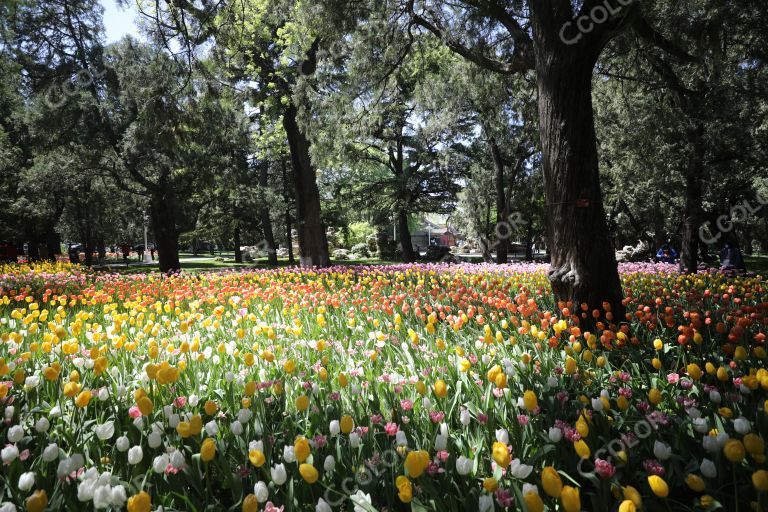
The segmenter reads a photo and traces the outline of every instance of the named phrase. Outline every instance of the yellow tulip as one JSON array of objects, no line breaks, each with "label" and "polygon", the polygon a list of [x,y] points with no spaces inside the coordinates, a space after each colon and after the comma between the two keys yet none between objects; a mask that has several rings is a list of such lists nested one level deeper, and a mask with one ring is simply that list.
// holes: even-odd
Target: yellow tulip
[{"label": "yellow tulip", "polygon": [[299,467],[299,472],[304,480],[308,483],[311,484],[315,483],[319,478],[319,474],[315,467],[310,464],[302,463]]},{"label": "yellow tulip", "polygon": [[754,486],[757,491],[761,492],[768,492],[768,471],[764,470],[758,470],[753,473],[751,478]]},{"label": "yellow tulip", "polygon": [[300,395],[296,400],[295,404],[298,411],[302,412],[307,410],[309,406],[310,401],[308,396],[304,395]]},{"label": "yellow tulip", "polygon": [[548,466],[543,468],[541,477],[543,490],[550,496],[556,498],[560,497],[563,487],[562,479],[553,466]]},{"label": "yellow tulip", "polygon": [[542,499],[537,492],[527,492],[523,497],[523,499],[529,512],[543,512],[544,508],[544,504]]},{"label": "yellow tulip", "polygon": [[706,484],[704,480],[699,475],[693,474],[688,474],[685,478],[685,482],[688,487],[692,490],[696,492],[701,492],[705,490]]},{"label": "yellow tulip", "polygon": [[[45,490],[36,490],[33,494],[28,497],[25,501],[26,510],[29,512],[40,512],[44,511],[48,504],[48,498],[47,494]],[[139,512],[136,510],[131,510],[129,504],[129,512]],[[145,510],[148,512],[148,508]]]},{"label": "yellow tulip", "polygon": [[151,508],[151,497],[146,491],[142,491],[135,495],[128,498],[127,504],[127,508],[128,512],[150,512]]},{"label": "yellow tulip", "polygon": [[262,451],[257,449],[249,450],[249,460],[253,466],[258,467],[256,468],[263,466],[265,462],[265,456]]},{"label": "yellow tulip", "polygon": [[441,379],[436,381],[434,385],[434,389],[435,395],[439,398],[445,398],[447,395],[447,384]]},{"label": "yellow tulip", "polygon": [[483,484],[484,489],[489,492],[495,492],[498,488],[498,482],[495,478],[491,477],[489,477],[484,479]]},{"label": "yellow tulip", "polygon": [[503,468],[505,468],[510,464],[511,458],[507,447],[504,443],[498,442],[494,442],[492,449],[492,458],[497,464]]},{"label": "yellow tulip", "polygon": [[200,458],[205,462],[209,462],[215,457],[216,453],[216,445],[215,441],[211,438],[206,438],[203,442],[200,449]]},{"label": "yellow tulip", "polygon": [[259,504],[257,499],[255,495],[251,493],[246,496],[243,501],[242,506],[242,512],[258,512]]},{"label": "yellow tulip", "polygon": [[354,422],[352,417],[348,415],[344,415],[340,420],[340,425],[341,431],[345,434],[349,434],[353,430],[354,426]]},{"label": "yellow tulip", "polygon": [[581,508],[580,494],[578,489],[567,485],[563,487],[560,497],[565,512],[579,512]]},{"label": "yellow tulip", "polygon": [[728,460],[735,463],[743,460],[745,456],[745,450],[744,446],[740,440],[736,439],[729,439],[725,444],[723,448],[723,452]]},{"label": "yellow tulip", "polygon": [[299,437],[294,444],[294,453],[297,461],[300,463],[304,462],[309,456],[311,451],[309,443],[307,439],[303,437]]},{"label": "yellow tulip", "polygon": [[423,474],[429,464],[430,458],[428,452],[422,450],[417,451],[410,451],[406,457],[404,464],[406,470],[411,478],[418,478]]},{"label": "yellow tulip", "polygon": [[667,484],[664,479],[657,475],[650,475],[647,479],[649,485],[652,491],[656,496],[664,498],[668,496],[669,492],[669,488]]},{"label": "yellow tulip", "polygon": [[523,399],[525,408],[529,411],[532,412],[537,409],[538,405],[538,401],[536,396],[534,392],[530,390],[525,391]]}]

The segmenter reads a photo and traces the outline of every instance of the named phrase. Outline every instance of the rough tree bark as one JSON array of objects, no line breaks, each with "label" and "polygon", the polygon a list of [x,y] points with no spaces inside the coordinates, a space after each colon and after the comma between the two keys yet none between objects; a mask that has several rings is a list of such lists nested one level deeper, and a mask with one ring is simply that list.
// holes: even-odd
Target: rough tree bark
[{"label": "rough tree bark", "polygon": [[491,150],[495,169],[496,211],[497,213],[495,235],[496,241],[496,264],[504,264],[508,262],[509,240],[510,233],[507,223],[507,219],[509,215],[508,204],[505,192],[505,172],[504,161],[498,144],[494,136],[489,136],[489,143]]},{"label": "rough tree bark", "polygon": [[259,180],[259,185],[261,189],[261,198],[259,210],[260,219],[267,248],[268,258],[268,264],[275,266],[278,264],[275,240],[269,205],[266,199],[265,189],[269,186],[268,168],[268,161],[261,164]]},{"label": "rough tree bark", "polygon": [[558,23],[548,17],[544,7],[532,8],[537,82],[540,138],[542,153],[545,196],[548,210],[547,234],[551,257],[549,279],[556,298],[563,301],[572,301],[575,305],[586,303],[591,310],[603,310],[603,303],[608,303],[614,320],[624,321],[623,293],[613,247],[610,240],[599,181],[598,158],[592,102],[592,73],[599,51],[589,48],[565,47],[551,23]]},{"label": "rough tree bark", "polygon": [[240,227],[239,223],[236,222],[233,232],[234,250],[234,259],[236,263],[243,263],[241,245]]},{"label": "rough tree bark", "polygon": [[159,268],[162,273],[168,273],[180,270],[178,236],[176,225],[175,199],[172,191],[159,188],[154,190],[150,198],[150,215],[158,254]]},{"label": "rough tree bark", "polygon": [[402,252],[403,261],[407,263],[411,263],[415,261],[415,253],[412,242],[411,235],[408,223],[408,215],[406,211],[401,208],[398,212],[398,230]]},{"label": "rough tree bark", "polygon": [[[699,228],[701,224],[701,199],[702,191],[701,182],[699,176],[689,172],[686,176],[685,197],[683,231],[680,256],[680,271],[689,274],[697,274],[698,266],[699,240]],[[692,154],[692,160],[697,160],[698,156]]]},{"label": "rough tree bark", "polygon": [[288,140],[295,187],[297,210],[297,227],[299,238],[299,258],[301,267],[325,267],[330,265],[326,233],[321,218],[320,198],[316,180],[316,171],[311,162],[309,150],[310,144],[297,122],[297,110],[295,106],[291,105],[286,108],[283,117],[283,124]]}]

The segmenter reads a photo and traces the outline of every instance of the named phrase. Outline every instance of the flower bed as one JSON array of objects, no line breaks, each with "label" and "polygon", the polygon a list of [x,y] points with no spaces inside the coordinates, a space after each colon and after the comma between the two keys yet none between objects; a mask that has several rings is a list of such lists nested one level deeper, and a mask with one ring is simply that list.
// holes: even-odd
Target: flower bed
[{"label": "flower bed", "polygon": [[622,265],[629,322],[621,328],[601,322],[589,333],[583,321],[593,313],[573,304],[555,304],[549,292],[545,265],[417,265],[219,272],[167,278],[87,273],[60,265],[0,267],[0,386],[3,510],[90,509],[167,510],[566,510],[702,510],[768,507],[764,438],[768,435],[765,331],[768,305],[763,278],[719,275],[680,276],[671,265]]}]

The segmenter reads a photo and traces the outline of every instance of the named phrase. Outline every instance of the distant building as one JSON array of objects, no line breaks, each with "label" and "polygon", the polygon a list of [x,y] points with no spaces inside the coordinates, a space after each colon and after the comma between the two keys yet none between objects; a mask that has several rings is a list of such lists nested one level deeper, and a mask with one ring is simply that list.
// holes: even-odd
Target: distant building
[{"label": "distant building", "polygon": [[453,247],[457,245],[461,235],[450,226],[438,224],[425,220],[419,230],[412,233],[411,238],[413,246],[423,248],[437,245]]}]

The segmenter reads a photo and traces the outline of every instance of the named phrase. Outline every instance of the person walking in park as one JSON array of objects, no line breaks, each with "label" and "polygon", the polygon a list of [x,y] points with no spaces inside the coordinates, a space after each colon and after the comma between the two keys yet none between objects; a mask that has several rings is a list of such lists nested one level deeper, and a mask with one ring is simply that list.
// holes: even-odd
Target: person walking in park
[{"label": "person walking in park", "polygon": [[123,243],[121,247],[121,249],[123,256],[123,260],[126,265],[128,265],[128,257],[130,252],[130,248],[127,243]]}]

